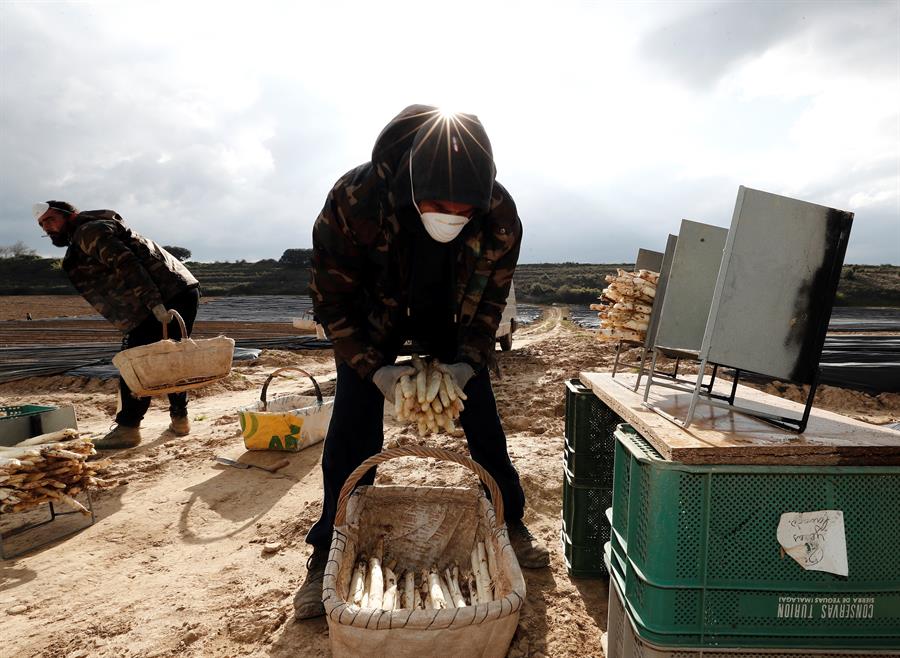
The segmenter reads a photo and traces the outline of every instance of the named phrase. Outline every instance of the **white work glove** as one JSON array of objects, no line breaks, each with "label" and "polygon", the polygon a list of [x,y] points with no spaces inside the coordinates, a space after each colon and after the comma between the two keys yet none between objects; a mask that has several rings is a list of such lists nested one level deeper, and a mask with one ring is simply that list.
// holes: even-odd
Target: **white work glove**
[{"label": "white work glove", "polygon": [[166,309],[163,304],[158,304],[151,309],[154,316],[159,322],[166,325],[174,319],[174,315],[173,311]]},{"label": "white work glove", "polygon": [[474,369],[468,364],[464,362],[460,362],[452,364],[445,364],[441,367],[451,375],[451,376],[460,389],[463,390],[468,382],[475,374]]},{"label": "white work glove", "polygon": [[393,403],[395,388],[401,377],[405,375],[416,376],[416,370],[413,366],[392,365],[384,366],[375,371],[372,380],[382,393],[387,401]]}]

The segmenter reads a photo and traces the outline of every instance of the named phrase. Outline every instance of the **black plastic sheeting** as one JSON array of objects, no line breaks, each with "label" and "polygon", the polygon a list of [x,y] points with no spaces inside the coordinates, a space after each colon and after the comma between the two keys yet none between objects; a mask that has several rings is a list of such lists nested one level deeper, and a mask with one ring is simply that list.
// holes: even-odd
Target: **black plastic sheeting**
[{"label": "black plastic sheeting", "polygon": [[[900,333],[900,308],[862,308],[838,307],[833,309],[829,330],[820,361],[820,383],[856,389],[874,393],[889,392],[900,392],[900,336],[891,335],[886,332]],[[593,328],[600,326],[596,311],[591,311],[588,307],[572,306],[571,311],[572,320],[580,325]],[[870,334],[848,336],[844,332],[874,332]]]}]

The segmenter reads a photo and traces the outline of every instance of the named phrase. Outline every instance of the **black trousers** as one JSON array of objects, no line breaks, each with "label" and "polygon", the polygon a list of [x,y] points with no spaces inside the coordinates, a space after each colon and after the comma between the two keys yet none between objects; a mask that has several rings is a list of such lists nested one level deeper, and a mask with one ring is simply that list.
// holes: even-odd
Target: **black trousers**
[{"label": "black trousers", "polygon": [[[383,421],[384,397],[372,381],[364,380],[347,364],[337,366],[336,392],[332,417],[324,444],[322,462],[324,485],[324,497],[321,517],[307,535],[306,543],[325,548],[330,545],[339,492],[349,474],[367,458],[381,451],[384,437]],[[482,370],[467,383],[464,391],[468,397],[460,417],[472,458],[487,470],[496,481],[501,492],[507,521],[521,519],[524,513],[525,497],[518,475],[508,456],[506,438],[500,422],[487,368]],[[360,484],[372,484],[376,473],[374,469],[360,480]]]},{"label": "black trousers", "polygon": [[[121,408],[115,419],[115,423],[129,427],[139,427],[151,403],[151,397],[135,398],[125,382],[120,376],[119,389]],[[167,309],[176,310],[183,318],[188,335],[190,336],[198,308],[200,296],[199,289],[195,287],[184,291],[164,302]],[[156,342],[162,339],[162,326],[151,313],[147,319],[123,336],[122,350]],[[169,412],[172,417],[186,417],[188,396],[186,392],[168,394],[170,405]],[[176,320],[168,325],[168,336],[176,340],[181,338],[181,329]]]}]

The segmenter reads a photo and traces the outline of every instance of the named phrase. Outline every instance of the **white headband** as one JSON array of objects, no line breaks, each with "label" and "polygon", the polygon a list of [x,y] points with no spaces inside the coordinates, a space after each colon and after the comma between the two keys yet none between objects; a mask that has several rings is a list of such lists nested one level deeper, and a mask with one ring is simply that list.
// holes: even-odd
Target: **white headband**
[{"label": "white headband", "polygon": [[32,209],[33,216],[35,220],[37,220],[50,209],[50,205],[45,202],[42,202],[33,204]]}]

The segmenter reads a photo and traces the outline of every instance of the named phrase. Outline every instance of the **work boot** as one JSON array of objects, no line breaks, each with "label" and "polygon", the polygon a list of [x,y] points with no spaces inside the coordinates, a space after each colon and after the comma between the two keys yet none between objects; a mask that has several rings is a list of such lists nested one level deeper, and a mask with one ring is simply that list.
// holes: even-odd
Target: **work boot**
[{"label": "work boot", "polygon": [[522,521],[508,521],[507,526],[510,542],[521,567],[532,569],[547,567],[550,563],[549,551],[543,543],[535,537],[531,533]]},{"label": "work boot", "polygon": [[141,443],[140,427],[131,427],[118,424],[102,438],[93,441],[95,447],[100,450],[105,450],[129,448],[135,447]]},{"label": "work boot", "polygon": [[190,433],[190,424],[187,416],[172,416],[170,424],[168,429],[177,436],[184,436]]},{"label": "work boot", "polygon": [[294,597],[295,620],[303,620],[323,616],[325,612],[323,601],[323,584],[325,569],[328,557],[328,548],[315,547],[307,562],[307,575],[305,581]]}]

